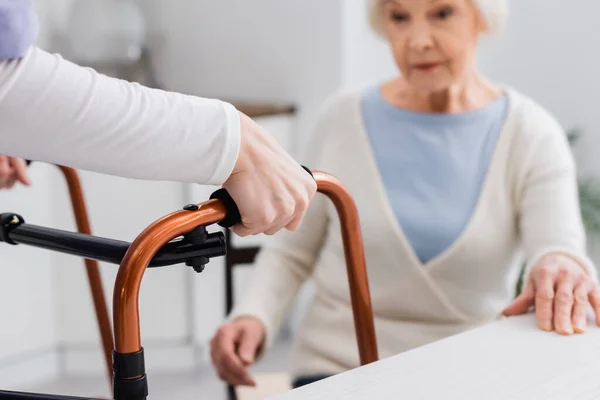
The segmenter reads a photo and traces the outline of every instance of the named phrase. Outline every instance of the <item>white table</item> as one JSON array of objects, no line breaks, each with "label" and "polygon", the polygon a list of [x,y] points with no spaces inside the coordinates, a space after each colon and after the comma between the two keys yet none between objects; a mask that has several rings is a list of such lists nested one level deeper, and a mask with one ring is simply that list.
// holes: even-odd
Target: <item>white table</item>
[{"label": "white table", "polygon": [[587,331],[584,335],[561,336],[553,332],[549,333],[537,329],[534,316],[530,315],[510,318],[389,358],[271,398],[269,400],[401,400],[405,399],[468,400],[600,400],[600,330],[591,320]]}]

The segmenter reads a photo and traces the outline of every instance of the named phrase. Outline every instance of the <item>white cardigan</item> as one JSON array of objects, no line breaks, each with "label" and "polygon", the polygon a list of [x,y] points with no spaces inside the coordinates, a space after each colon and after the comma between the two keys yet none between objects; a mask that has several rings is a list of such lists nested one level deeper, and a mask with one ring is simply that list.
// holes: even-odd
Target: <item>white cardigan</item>
[{"label": "white cardigan", "polygon": [[240,143],[240,121],[238,112],[232,105],[215,99],[207,99],[154,89],[105,76],[89,68],[84,68],[34,47],[21,59],[0,62],[0,154],[59,164],[81,169],[131,178],[220,185],[229,177],[237,159]]},{"label": "white cardigan", "polygon": [[[335,175],[348,187],[356,202],[361,220],[380,357],[384,358],[464,331],[496,319],[514,297],[517,279],[524,255],[530,266],[543,254],[550,251],[564,251],[578,259],[592,275],[596,270],[586,255],[584,230],[579,209],[575,166],[565,134],[554,118],[530,99],[510,88],[506,88],[509,98],[509,112],[492,159],[478,204],[465,230],[451,247],[423,266],[404,236],[387,199],[360,113],[360,93],[355,91],[340,94],[328,103],[317,124],[308,165]],[[294,233],[281,232],[260,253],[252,283],[230,317],[249,315],[258,317],[267,329],[267,348],[280,326],[284,314],[302,284],[310,277],[315,280],[316,291],[296,339],[292,367],[293,375],[332,374],[359,366],[359,362],[339,222],[334,206],[323,196],[317,196],[300,230]]]}]

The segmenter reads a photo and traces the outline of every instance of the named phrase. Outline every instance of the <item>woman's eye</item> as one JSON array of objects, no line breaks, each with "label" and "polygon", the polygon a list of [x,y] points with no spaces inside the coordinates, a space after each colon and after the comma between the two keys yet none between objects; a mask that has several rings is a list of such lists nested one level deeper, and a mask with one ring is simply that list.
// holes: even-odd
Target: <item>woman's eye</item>
[{"label": "woman's eye", "polygon": [[406,14],[396,12],[392,12],[394,13],[391,13],[391,19],[396,22],[403,22],[408,20],[409,18],[410,17]]},{"label": "woman's eye", "polygon": [[446,19],[452,15],[453,13],[453,9],[449,7],[445,7],[447,8],[443,8],[436,12],[435,17],[441,19]]}]

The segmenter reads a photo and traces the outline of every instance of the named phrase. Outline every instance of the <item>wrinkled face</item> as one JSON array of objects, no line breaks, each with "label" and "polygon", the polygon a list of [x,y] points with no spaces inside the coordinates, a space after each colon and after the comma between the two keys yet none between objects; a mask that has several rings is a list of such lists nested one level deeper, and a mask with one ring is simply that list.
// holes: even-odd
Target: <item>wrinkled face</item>
[{"label": "wrinkled face", "polygon": [[382,0],[383,27],[394,54],[395,60],[402,74],[410,85],[421,91],[440,91],[448,88],[463,77],[475,66],[475,52],[479,35],[484,29],[484,25],[477,10],[470,0]]}]

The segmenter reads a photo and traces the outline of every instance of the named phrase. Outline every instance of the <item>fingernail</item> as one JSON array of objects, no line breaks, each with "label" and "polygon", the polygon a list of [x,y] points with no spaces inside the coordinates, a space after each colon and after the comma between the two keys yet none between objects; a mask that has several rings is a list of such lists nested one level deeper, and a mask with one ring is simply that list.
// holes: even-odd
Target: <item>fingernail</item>
[{"label": "fingernail", "polygon": [[576,320],[575,325],[575,330],[579,333],[581,333],[585,331],[585,322],[583,318],[580,318]]},{"label": "fingernail", "polygon": [[249,364],[253,362],[253,360],[251,356],[246,355],[242,355],[241,358],[243,362]]},{"label": "fingernail", "polygon": [[543,323],[542,325],[542,329],[545,331],[549,332],[552,331],[552,327],[550,323]]},{"label": "fingernail", "polygon": [[573,334],[574,332],[573,327],[569,326],[569,327],[565,329],[565,333],[569,335]]},{"label": "fingernail", "polygon": [[571,325],[569,324],[562,324],[561,326],[561,330],[563,333],[568,335],[573,334],[573,329]]}]

